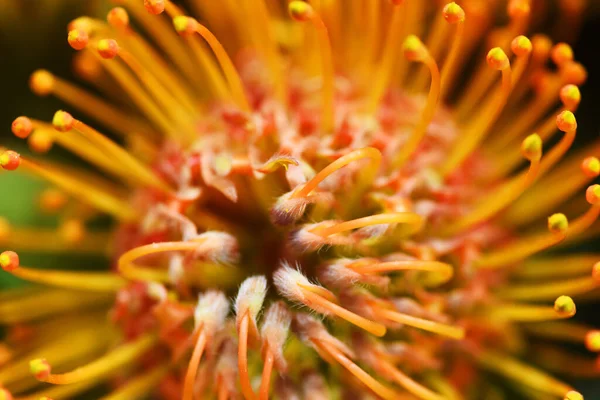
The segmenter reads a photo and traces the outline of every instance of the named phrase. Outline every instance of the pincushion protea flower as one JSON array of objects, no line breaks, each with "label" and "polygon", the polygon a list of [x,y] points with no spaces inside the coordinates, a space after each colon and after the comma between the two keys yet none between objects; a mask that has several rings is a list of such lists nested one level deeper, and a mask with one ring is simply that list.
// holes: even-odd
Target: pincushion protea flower
[{"label": "pincushion protea flower", "polygon": [[[111,384],[106,399],[141,399],[151,394],[164,399],[306,399],[365,398],[438,400],[491,398],[508,386],[530,398],[582,399],[580,392],[550,375],[597,376],[596,357],[570,354],[558,344],[569,341],[592,352],[600,351],[599,330],[565,320],[575,315],[574,295],[583,301],[597,298],[600,272],[597,254],[549,253],[553,249],[593,237],[600,208],[600,185],[587,186],[599,175],[598,143],[566,157],[577,132],[576,111],[586,74],[566,43],[554,44],[545,34],[528,37],[538,14],[528,0],[509,1],[507,25],[494,28],[492,22],[500,2],[465,0],[459,4],[415,1],[292,1],[190,2],[206,26],[167,0],[121,0],[104,21],[83,17],[69,24],[68,42],[78,53],[75,70],[104,95],[98,96],[42,70],[33,74],[30,85],[36,94],[59,96],[74,112],[58,111],[50,123],[19,116],[11,127],[16,136],[28,139],[32,152],[42,153],[59,144],[99,169],[91,172],[5,151],[0,158],[4,170],[17,169],[40,176],[55,186],[40,195],[44,211],[60,213],[62,222],[56,232],[1,224],[2,266],[7,273],[53,288],[19,290],[1,295],[0,320],[8,327],[2,353],[0,399],[72,398],[103,381]],[[17,250],[37,248],[43,251],[109,253],[115,262],[110,272],[37,269],[20,265]],[[115,217],[116,229],[112,233],[92,231],[88,223],[103,213]],[[565,22],[577,20],[582,10],[578,2],[559,2]],[[83,113],[120,138],[114,140],[77,118]],[[138,33],[129,23],[130,12],[145,33]],[[479,44],[488,48],[487,57],[478,56]],[[554,211],[562,205],[572,219]]]}]

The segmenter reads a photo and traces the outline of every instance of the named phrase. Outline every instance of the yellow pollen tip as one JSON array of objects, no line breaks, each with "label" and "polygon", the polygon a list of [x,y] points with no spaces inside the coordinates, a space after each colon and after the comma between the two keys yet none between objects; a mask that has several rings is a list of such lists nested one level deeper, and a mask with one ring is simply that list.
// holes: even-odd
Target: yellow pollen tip
[{"label": "yellow pollen tip", "polygon": [[314,11],[311,5],[302,1],[293,0],[295,1],[290,2],[288,6],[288,10],[289,14],[294,20],[302,22],[309,20],[313,16]]},{"label": "yellow pollen tip", "polygon": [[14,135],[22,139],[27,138],[31,134],[33,127],[32,123],[30,119],[24,116],[20,116],[14,120],[11,126],[11,129]]},{"label": "yellow pollen tip", "polygon": [[576,306],[574,302],[571,297],[563,295],[558,297],[554,303],[554,307],[555,311],[561,314],[566,315],[571,315],[569,316],[575,315],[576,311]]},{"label": "yellow pollen tip", "polygon": [[553,48],[551,52],[551,57],[553,61],[556,65],[561,66],[568,62],[573,61],[574,55],[573,51],[570,45],[563,43],[557,43]]},{"label": "yellow pollen tip", "polygon": [[536,133],[530,135],[522,141],[521,149],[523,156],[529,160],[537,160],[541,157],[542,151],[542,140],[540,136]]},{"label": "yellow pollen tip", "polygon": [[19,267],[19,258],[17,253],[12,251],[5,251],[0,254],[0,265],[2,269],[8,272],[13,271]]},{"label": "yellow pollen tip", "polygon": [[89,37],[86,31],[79,29],[75,29],[68,32],[68,42],[71,47],[76,50],[81,50],[85,48],[89,42]]},{"label": "yellow pollen tip", "polygon": [[181,35],[188,35],[193,34],[196,30],[198,22],[194,18],[187,16],[177,16],[173,18],[173,25],[176,31]]},{"label": "yellow pollen tip", "polygon": [[490,50],[487,55],[486,59],[489,66],[497,70],[503,70],[509,67],[510,63],[508,58],[504,51],[501,48],[497,47]]},{"label": "yellow pollen tip", "polygon": [[520,35],[513,40],[511,44],[511,48],[514,54],[518,56],[524,56],[529,54],[532,52],[533,46],[530,40],[526,36]]},{"label": "yellow pollen tip", "polygon": [[564,132],[571,132],[577,129],[577,123],[576,119],[574,115],[571,111],[563,111],[556,117],[556,122],[558,129]]},{"label": "yellow pollen tip", "polygon": [[52,123],[56,130],[60,132],[65,132],[69,131],[73,128],[74,118],[67,112],[60,110],[54,114],[53,118]]},{"label": "yellow pollen tip", "polygon": [[405,40],[403,44],[403,52],[406,58],[411,61],[420,61],[424,59],[427,53],[426,48],[418,37],[414,35],[409,35]]},{"label": "yellow pollen tip", "polygon": [[51,94],[54,84],[54,76],[49,72],[45,70],[37,70],[31,75],[29,84],[31,89],[36,95],[41,96],[46,96]]},{"label": "yellow pollen tip", "polygon": [[586,191],[586,200],[592,205],[599,205],[600,203],[600,186],[599,184],[595,184],[590,186],[589,186]]},{"label": "yellow pollen tip", "polygon": [[21,163],[21,159],[19,154],[11,150],[7,150],[0,154],[0,165],[4,170],[8,170],[10,171],[14,170],[19,167],[20,163]]},{"label": "yellow pollen tip", "polygon": [[564,400],[584,400],[584,399],[583,395],[576,391],[570,391],[565,395]]},{"label": "yellow pollen tip", "polygon": [[48,363],[46,359],[40,359],[35,359],[30,361],[29,366],[30,372],[34,375],[36,379],[40,380],[44,380],[50,375],[51,371],[51,367],[49,363]]},{"label": "yellow pollen tip", "polygon": [[165,1],[163,0],[144,0],[144,6],[148,12],[153,13],[151,14],[158,15],[165,11]]},{"label": "yellow pollen tip", "polygon": [[97,49],[100,56],[106,59],[110,59],[114,58],[118,54],[119,48],[118,43],[113,39],[101,39],[97,44]]},{"label": "yellow pollen tip", "polygon": [[594,178],[600,175],[600,161],[598,158],[594,157],[587,157],[582,161],[581,168],[585,175],[591,178]]},{"label": "yellow pollen tip", "polygon": [[585,339],[585,344],[587,349],[592,352],[600,352],[600,330],[592,330],[587,333]]},{"label": "yellow pollen tip", "polygon": [[551,232],[556,233],[564,233],[568,228],[568,219],[563,213],[557,213],[552,215],[548,219],[548,228]]},{"label": "yellow pollen tip", "polygon": [[116,28],[123,28],[129,26],[129,16],[127,12],[124,8],[120,7],[115,7],[108,12],[107,16],[107,20],[110,25]]},{"label": "yellow pollen tip", "polygon": [[581,99],[581,94],[579,88],[575,85],[569,84],[562,87],[560,93],[560,97],[562,102],[566,107],[570,108],[574,108],[580,103]]},{"label": "yellow pollen tip", "polygon": [[463,9],[459,5],[454,2],[446,4],[443,10],[443,15],[446,21],[453,24],[465,21],[465,13]]}]

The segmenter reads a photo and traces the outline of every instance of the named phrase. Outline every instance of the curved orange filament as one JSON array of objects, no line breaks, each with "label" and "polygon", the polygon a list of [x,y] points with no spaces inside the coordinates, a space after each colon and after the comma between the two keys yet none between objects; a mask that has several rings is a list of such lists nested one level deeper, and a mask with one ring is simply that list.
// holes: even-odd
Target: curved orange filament
[{"label": "curved orange filament", "polygon": [[309,301],[308,307],[312,304],[316,305],[320,308],[324,309],[341,318],[365,330],[378,337],[384,336],[386,332],[386,327],[380,323],[374,322],[356,314],[332,302],[309,290],[308,291],[304,285],[298,285],[302,291],[304,296]]},{"label": "curved orange filament", "polygon": [[205,330],[201,326],[199,333],[192,355],[190,359],[185,377],[183,389],[183,400],[193,400],[194,394],[194,385],[200,361],[208,340]]},{"label": "curved orange filament", "polygon": [[157,339],[154,335],[147,335],[139,338],[132,342],[123,345],[117,348],[100,358],[90,363],[71,372],[60,374],[50,374],[42,381],[58,385],[67,385],[102,377],[118,368],[122,367],[131,363],[137,359],[145,352],[156,345]]},{"label": "curved orange filament", "polygon": [[514,300],[536,301],[539,300],[552,300],[562,295],[572,296],[589,292],[599,287],[600,283],[595,278],[589,277],[581,277],[564,280],[549,282],[512,285],[498,291],[497,295],[502,298]]},{"label": "curved orange filament", "polygon": [[414,380],[410,377],[399,370],[392,364],[384,359],[378,360],[379,365],[376,367],[380,368],[382,373],[390,376],[401,386],[409,392],[420,399],[425,400],[445,400],[445,397],[432,391]]},{"label": "curved orange filament", "polygon": [[218,385],[217,396],[217,400],[227,400],[229,397],[229,391],[227,387],[228,386],[223,383],[222,379],[220,379],[217,384]]},{"label": "curved orange filament", "polygon": [[517,321],[522,322],[539,322],[571,318],[574,314],[558,312],[551,306],[541,306],[525,304],[496,304],[486,310],[486,316],[503,320]]},{"label": "curved orange filament", "polygon": [[429,126],[434,116],[440,97],[440,87],[441,83],[439,70],[436,62],[426,50],[426,55],[422,62],[428,67],[431,75],[431,82],[426,104],[422,112],[421,117],[415,129],[411,134],[407,142],[403,144],[399,152],[391,163],[392,169],[399,169],[405,164],[418,147],[426,133]]},{"label": "curved orange filament", "polygon": [[376,394],[386,400],[397,400],[401,398],[398,393],[395,392],[391,389],[383,385],[362,369],[351,360],[338,349],[334,346],[326,342],[313,339],[312,341],[320,351],[329,355],[334,359],[356,378]]},{"label": "curved orange filament", "polygon": [[460,53],[464,41],[465,29],[465,22],[458,22],[449,54],[441,70],[441,79],[440,97],[442,100],[447,98],[448,92],[452,86],[452,82],[454,81],[459,65],[460,67],[459,58]]},{"label": "curved orange filament", "polygon": [[510,65],[502,71],[502,82],[500,92],[484,105],[480,113],[465,129],[466,135],[455,144],[440,171],[443,176],[448,176],[470,155],[487,133],[490,128],[501,114],[507,102],[512,90],[512,71]]},{"label": "curved orange filament", "polygon": [[248,368],[247,352],[248,340],[248,334],[250,317],[247,311],[242,318],[239,326],[238,339],[238,371],[240,379],[240,384],[243,396],[247,400],[254,400],[256,397],[251,385]]},{"label": "curved orange filament", "polygon": [[364,227],[383,224],[397,224],[399,223],[411,226],[411,232],[413,233],[419,231],[423,225],[423,218],[418,214],[410,212],[401,212],[397,213],[379,214],[348,221],[341,222],[331,226],[323,227],[317,226],[310,230],[313,233],[325,237]]},{"label": "curved orange filament", "polygon": [[446,235],[453,235],[464,231],[493,217],[499,212],[510,205],[523,194],[525,190],[533,184],[538,176],[541,168],[541,163],[539,158],[533,158],[530,162],[530,167],[525,175],[519,176],[508,182],[485,198],[478,201],[476,207],[465,216],[461,218],[456,222],[452,222],[452,226],[447,231]]},{"label": "curved orange filament", "polygon": [[251,111],[250,106],[246,97],[243,84],[240,77],[226,51],[216,37],[204,26],[198,23],[196,26],[196,32],[208,43],[219,63],[222,69],[231,91],[236,102],[243,110],[248,112]]},{"label": "curved orange filament", "polygon": [[382,318],[399,323],[441,335],[450,337],[459,340],[464,338],[465,334],[464,328],[445,324],[421,318],[416,317],[395,311],[378,307],[373,307],[375,314]]},{"label": "curved orange filament", "polygon": [[123,221],[135,221],[138,217],[136,210],[133,209],[129,203],[110,192],[97,185],[75,178],[70,174],[65,173],[56,168],[46,165],[41,165],[21,157],[21,167],[34,173],[54,184],[82,201],[110,214]]},{"label": "curved orange filament", "polygon": [[274,362],[274,358],[273,354],[268,347],[265,356],[264,364],[262,374],[261,384],[259,392],[259,400],[268,400],[269,393],[270,387],[270,381]]},{"label": "curved orange filament", "polygon": [[597,220],[600,215],[600,205],[592,205],[585,214],[584,214],[571,223],[567,232],[567,239],[578,236],[590,227]]},{"label": "curved orange filament", "polygon": [[385,44],[377,72],[374,77],[374,81],[368,94],[367,111],[371,115],[375,114],[382,97],[388,87],[391,80],[393,70],[395,63],[398,50],[403,39],[402,35],[406,13],[403,6],[395,6],[385,38]]},{"label": "curved orange filament", "polygon": [[370,167],[365,169],[364,174],[371,181],[375,176],[379,168],[382,157],[380,151],[372,147],[368,147],[353,151],[339,158],[317,173],[314,177],[292,193],[291,198],[306,197],[317,188],[319,184],[332,174],[342,168],[356,161],[364,159],[371,159]]},{"label": "curved orange filament", "polygon": [[65,288],[90,291],[99,292],[116,292],[126,285],[126,281],[115,274],[107,273],[98,273],[76,272],[57,270],[37,270],[19,266],[20,267],[10,272],[16,276],[27,281]]},{"label": "curved orange filament", "polygon": [[148,255],[176,251],[193,251],[198,248],[199,242],[192,240],[191,241],[165,242],[156,243],[140,246],[132,249],[122,255],[118,261],[118,266],[119,270],[126,278],[134,280],[151,281],[169,283],[169,279],[168,272],[163,270],[158,270],[149,267],[137,266],[134,260]]},{"label": "curved orange filament", "polygon": [[349,264],[347,267],[361,274],[373,274],[400,271],[424,271],[434,273],[441,277],[443,279],[438,283],[442,284],[448,281],[453,277],[454,271],[453,267],[449,264],[437,261],[407,260],[402,261],[376,262],[371,264],[357,265]]}]

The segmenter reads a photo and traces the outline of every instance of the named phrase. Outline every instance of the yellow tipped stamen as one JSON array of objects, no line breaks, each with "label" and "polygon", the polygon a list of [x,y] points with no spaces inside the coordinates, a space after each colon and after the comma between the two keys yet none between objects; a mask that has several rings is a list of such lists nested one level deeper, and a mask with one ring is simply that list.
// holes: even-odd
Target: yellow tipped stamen
[{"label": "yellow tipped stamen", "polygon": [[102,398],[102,400],[128,400],[142,398],[151,393],[170,369],[170,365],[161,365],[142,373],[127,381],[127,383],[123,385],[112,393]]},{"label": "yellow tipped stamen", "polygon": [[126,281],[117,275],[110,273],[97,273],[75,272],[56,270],[38,270],[20,266],[20,267],[10,272],[14,275],[22,279],[32,282],[69,289],[90,291],[95,292],[116,292],[126,285]]},{"label": "yellow tipped stamen", "polygon": [[463,45],[465,33],[465,15],[464,11],[460,6],[453,2],[446,5],[443,12],[444,18],[450,23],[456,25],[455,33],[452,39],[452,44],[446,60],[443,65],[441,72],[441,79],[440,98],[445,100],[451,87],[451,83],[455,78],[459,65],[459,56]]},{"label": "yellow tipped stamen", "polygon": [[440,285],[450,280],[454,273],[453,267],[449,264],[437,261],[409,260],[405,261],[376,262],[369,264],[350,263],[347,267],[361,274],[374,274],[401,271],[425,271],[434,273],[441,278],[439,282]]},{"label": "yellow tipped stamen", "polygon": [[337,316],[379,337],[384,336],[386,332],[386,328],[381,324],[372,321],[358,315],[317,294],[312,291],[307,289],[305,285],[298,284],[305,298],[311,303],[318,306],[318,307],[328,311]]},{"label": "yellow tipped stamen", "polygon": [[332,133],[335,127],[334,103],[335,89],[335,78],[332,51],[328,30],[319,13],[314,10],[310,4],[298,0],[294,0],[289,3],[289,13],[295,20],[302,21],[310,21],[315,28],[318,36],[318,45],[321,61],[322,87],[322,106],[321,127],[324,133]]},{"label": "yellow tipped stamen", "polygon": [[495,191],[487,198],[478,200],[477,206],[465,216],[452,224],[447,233],[449,235],[464,231],[492,217],[503,209],[509,206],[518,198],[522,195],[524,191],[532,185],[537,177],[540,169],[540,161],[542,154],[542,141],[538,134],[534,134],[529,136],[523,141],[521,149],[523,154],[530,162],[530,166],[527,172],[523,175],[514,178]]},{"label": "yellow tipped stamen", "polygon": [[434,392],[428,388],[417,382],[407,375],[398,369],[392,364],[384,359],[382,359],[378,361],[378,368],[382,372],[380,373],[388,375],[401,386],[416,397],[422,400],[444,400],[447,398]]},{"label": "yellow tipped stamen", "polygon": [[42,381],[58,385],[66,385],[84,381],[84,380],[97,379],[103,377],[118,368],[131,363],[141,356],[145,352],[157,344],[157,337],[151,335],[147,335],[119,347],[98,359],[84,366],[70,372],[62,374],[53,374],[48,371],[48,374],[42,377],[37,377]]},{"label": "yellow tipped stamen", "polygon": [[238,370],[242,392],[246,400],[254,400],[256,397],[251,385],[248,368],[247,351],[250,317],[247,311],[243,317],[242,317],[238,332]]},{"label": "yellow tipped stamen", "polygon": [[397,400],[400,398],[398,393],[383,385],[366,372],[363,370],[333,345],[327,342],[314,339],[312,341],[319,350],[324,353],[329,355],[350,372],[355,377],[377,395],[386,400]]},{"label": "yellow tipped stamen", "polygon": [[58,186],[78,199],[112,215],[121,220],[126,221],[133,221],[137,219],[137,212],[133,209],[129,203],[119,198],[112,193],[97,185],[91,184],[87,181],[81,180],[54,167],[47,165],[43,165],[21,158],[21,166],[25,169],[36,174]]},{"label": "yellow tipped stamen", "polygon": [[375,306],[373,309],[375,314],[381,318],[423,330],[441,335],[450,337],[457,340],[462,340],[465,336],[465,332],[464,328],[445,324],[417,317],[402,313],[396,311]]},{"label": "yellow tipped stamen", "polygon": [[570,386],[557,380],[535,368],[525,364],[509,356],[490,351],[486,351],[476,355],[478,361],[486,368],[524,385],[554,396],[563,396],[572,389]]},{"label": "yellow tipped stamen", "polygon": [[513,84],[513,75],[509,59],[502,49],[498,48],[494,48],[489,52],[487,57],[488,65],[493,68],[502,72],[502,80],[501,87],[498,93],[487,101],[481,108],[482,109],[478,116],[471,121],[465,128],[466,133],[464,138],[461,138],[454,146],[441,169],[442,175],[446,176],[452,173],[472,152],[480,142],[486,135],[491,127],[501,114],[507,102],[512,90]]},{"label": "yellow tipped stamen", "polygon": [[557,298],[553,307],[522,304],[497,304],[486,310],[486,316],[499,319],[506,320],[524,322],[538,322],[570,318],[574,316],[576,311],[575,305],[573,301],[569,296],[561,296]]},{"label": "yellow tipped stamen", "polygon": [[261,383],[259,391],[259,397],[258,395],[259,400],[268,400],[270,387],[270,381],[272,373],[274,362],[274,356],[271,350],[267,346],[262,374]]},{"label": "yellow tipped stamen", "polygon": [[363,177],[360,181],[367,183],[371,183],[378,171],[381,161],[382,156],[378,149],[367,147],[353,151],[339,158],[320,171],[310,180],[292,193],[291,198],[307,197],[313,191],[317,188],[319,184],[329,176],[343,167],[359,160],[366,159],[370,159],[370,165],[362,171]]},{"label": "yellow tipped stamen", "polygon": [[173,24],[177,32],[181,34],[197,33],[206,41],[217,59],[230,88],[237,105],[245,111],[249,112],[250,109],[241,79],[226,51],[216,37],[207,28],[191,17],[183,16],[178,16],[173,19]]},{"label": "yellow tipped stamen", "polygon": [[330,226],[321,227],[317,225],[315,228],[311,229],[311,232],[321,236],[326,237],[352,230],[375,225],[380,225],[405,224],[409,226],[412,234],[418,231],[422,228],[424,222],[422,217],[416,213],[408,212],[399,213],[379,214],[353,220],[337,223]]},{"label": "yellow tipped stamen", "polygon": [[398,154],[393,160],[391,166],[395,169],[401,168],[418,147],[426,132],[434,116],[440,96],[440,73],[437,64],[427,49],[416,36],[412,35],[404,41],[404,52],[406,57],[410,60],[424,63],[429,69],[431,76],[431,83],[426,104],[422,112],[421,117],[414,131],[407,142],[403,144]]},{"label": "yellow tipped stamen", "polygon": [[368,98],[366,108],[367,113],[371,115],[375,114],[382,97],[390,83],[397,57],[397,52],[403,36],[404,20],[406,17],[406,12],[401,5],[401,3],[395,4],[392,15],[385,38],[385,45],[383,49],[379,66],[370,90],[368,94]]},{"label": "yellow tipped stamen", "polygon": [[194,396],[194,385],[200,361],[208,340],[208,337],[204,329],[200,328],[193,352],[189,362],[185,377],[183,388],[183,395],[182,400],[193,400]]}]

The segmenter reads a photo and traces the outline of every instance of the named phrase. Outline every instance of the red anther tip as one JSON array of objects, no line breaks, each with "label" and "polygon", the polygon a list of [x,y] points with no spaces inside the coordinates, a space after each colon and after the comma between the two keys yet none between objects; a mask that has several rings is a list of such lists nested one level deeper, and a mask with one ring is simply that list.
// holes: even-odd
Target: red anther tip
[{"label": "red anther tip", "polygon": [[38,153],[44,153],[50,150],[53,144],[53,139],[52,135],[49,131],[41,130],[37,130],[32,133],[28,140],[28,144],[31,150]]},{"label": "red anther tip", "polygon": [[548,229],[553,233],[564,233],[568,228],[568,219],[564,214],[560,213],[552,214],[548,219]]},{"label": "red anther tip", "polygon": [[575,391],[571,391],[567,392],[564,398],[564,400],[584,400],[584,397],[579,392]]},{"label": "red anther tip", "polygon": [[19,257],[17,253],[13,251],[5,251],[0,254],[0,265],[4,271],[10,272],[13,271],[19,267]]},{"label": "red anther tip", "polygon": [[563,111],[556,117],[556,122],[558,129],[564,132],[571,132],[577,129],[577,123],[576,119],[574,115],[571,111]]},{"label": "red anther tip", "polygon": [[552,41],[548,36],[539,34],[532,37],[531,42],[532,42],[533,54],[534,57],[546,57],[551,50],[552,46]]},{"label": "red anther tip", "polygon": [[89,37],[86,31],[81,29],[76,29],[68,31],[68,42],[73,49],[78,50],[82,50],[88,45],[89,41]]},{"label": "red anther tip", "polygon": [[20,116],[12,122],[11,129],[14,135],[20,138],[24,139],[28,137],[31,133],[33,128],[32,123],[30,119],[24,116]]},{"label": "red anther tip", "polygon": [[56,130],[60,132],[66,132],[71,130],[73,126],[74,119],[70,113],[60,110],[55,113],[53,118],[52,123]]},{"label": "red anther tip", "polygon": [[155,15],[161,14],[165,9],[165,1],[163,0],[144,0],[144,6],[148,12],[149,12]]},{"label": "red anther tip", "polygon": [[19,154],[11,150],[7,150],[0,154],[0,165],[3,169],[11,171],[17,169],[21,163],[21,159]]},{"label": "red anther tip", "polygon": [[36,379],[44,381],[51,373],[51,367],[47,360],[41,358],[39,359],[35,359],[30,361],[29,365],[30,371]]},{"label": "red anther tip", "polygon": [[443,15],[446,21],[453,24],[465,21],[465,13],[463,9],[459,5],[454,2],[446,4],[443,10]]},{"label": "red anther tip", "polygon": [[54,76],[49,72],[45,70],[37,70],[31,75],[29,84],[32,91],[36,94],[40,96],[45,96],[49,95],[52,91],[53,86],[54,82]]},{"label": "red anther tip", "polygon": [[600,161],[598,158],[594,157],[587,157],[582,161],[581,168],[585,175],[591,178],[594,178],[600,175]]},{"label": "red anther tip", "polygon": [[98,42],[97,47],[98,52],[100,56],[106,59],[111,59],[117,56],[119,49],[118,43],[113,39],[103,39]]},{"label": "red anther tip", "polygon": [[177,16],[173,18],[173,25],[176,31],[181,35],[189,35],[194,33],[197,29],[198,22],[194,18],[187,16]]},{"label": "red anther tip", "polygon": [[596,184],[589,186],[586,191],[586,200],[592,205],[600,205],[600,185]]},{"label": "red anther tip", "polygon": [[579,88],[575,85],[569,84],[562,87],[560,93],[560,97],[562,102],[566,107],[570,108],[574,108],[580,104],[581,98],[581,94]]},{"label": "red anther tip", "polygon": [[509,67],[510,63],[508,58],[504,51],[501,48],[497,47],[490,50],[487,55],[486,60],[489,66],[497,70],[503,70]]},{"label": "red anther tip", "polygon": [[107,15],[107,20],[110,25],[116,28],[123,28],[129,26],[129,16],[127,12],[124,8],[120,7],[115,7],[110,10]]},{"label": "red anther tip", "polygon": [[411,61],[419,61],[424,59],[427,50],[421,41],[417,36],[413,35],[409,35],[405,40],[403,44],[403,51],[406,58]]},{"label": "red anther tip", "polygon": [[551,53],[551,57],[553,61],[556,65],[561,66],[568,62],[573,61],[574,55],[571,46],[565,43],[557,43],[552,49]]},{"label": "red anther tip", "polygon": [[518,56],[524,56],[530,54],[532,51],[533,46],[530,40],[525,36],[521,35],[512,40],[511,47],[514,54]]},{"label": "red anther tip", "polygon": [[294,20],[299,21],[306,21],[310,19],[313,15],[314,11],[311,5],[302,1],[295,0],[290,2],[288,6],[288,11],[290,15]]},{"label": "red anther tip", "polygon": [[570,315],[574,315],[576,312],[576,306],[572,298],[568,296],[562,295],[557,298],[554,304],[554,308],[558,313]]},{"label": "red anther tip", "polygon": [[583,85],[586,81],[588,76],[586,68],[581,64],[575,61],[571,61],[566,63],[561,67],[560,74],[563,81],[568,84],[573,84],[579,86]]}]

